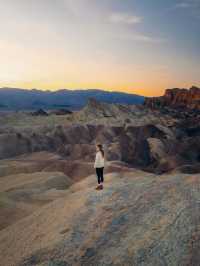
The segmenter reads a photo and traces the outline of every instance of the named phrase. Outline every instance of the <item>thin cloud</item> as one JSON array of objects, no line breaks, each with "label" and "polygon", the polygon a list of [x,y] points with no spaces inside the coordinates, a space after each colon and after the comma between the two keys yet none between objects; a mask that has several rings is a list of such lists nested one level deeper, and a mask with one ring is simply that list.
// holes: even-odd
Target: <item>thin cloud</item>
[{"label": "thin cloud", "polygon": [[200,1],[198,0],[187,0],[183,1],[178,2],[180,3],[175,4],[175,8],[185,9],[188,8],[198,8],[196,9],[200,8]]},{"label": "thin cloud", "polygon": [[158,44],[166,42],[166,40],[164,39],[151,36],[143,34],[137,33],[131,33],[133,34],[128,34],[120,37],[124,40],[133,41],[145,43],[150,44]]},{"label": "thin cloud", "polygon": [[127,40],[140,42],[152,44],[161,43],[165,42],[165,40],[160,38],[150,36],[142,34],[133,34],[125,37]]},{"label": "thin cloud", "polygon": [[130,25],[137,24],[141,23],[143,19],[139,16],[131,15],[123,13],[114,13],[110,15],[109,20],[112,23],[126,24]]},{"label": "thin cloud", "polygon": [[190,8],[191,6],[191,4],[184,2],[180,2],[182,3],[177,3],[175,6],[175,8],[184,8],[182,9],[186,8]]},{"label": "thin cloud", "polygon": [[188,14],[190,14],[197,18],[200,18],[200,0],[184,0],[184,1],[177,3],[173,8],[177,10],[179,9],[180,10],[187,10],[191,13]]}]

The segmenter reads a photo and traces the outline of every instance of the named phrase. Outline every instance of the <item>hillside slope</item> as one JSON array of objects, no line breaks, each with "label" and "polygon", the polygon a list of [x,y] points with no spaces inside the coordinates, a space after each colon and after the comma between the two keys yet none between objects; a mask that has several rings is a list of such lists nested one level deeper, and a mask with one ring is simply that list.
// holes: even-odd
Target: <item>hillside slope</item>
[{"label": "hillside slope", "polygon": [[197,265],[200,259],[199,248],[200,233],[199,229],[200,219],[199,205],[200,195],[200,175],[191,175],[177,174],[158,176],[134,170],[132,172],[114,173],[106,175],[105,189],[97,193],[94,189],[96,181],[94,176],[90,176],[82,181],[74,185],[65,192],[65,196],[54,201],[27,217],[8,227],[0,232],[0,265],[17,266],[74,265],[149,265]]}]

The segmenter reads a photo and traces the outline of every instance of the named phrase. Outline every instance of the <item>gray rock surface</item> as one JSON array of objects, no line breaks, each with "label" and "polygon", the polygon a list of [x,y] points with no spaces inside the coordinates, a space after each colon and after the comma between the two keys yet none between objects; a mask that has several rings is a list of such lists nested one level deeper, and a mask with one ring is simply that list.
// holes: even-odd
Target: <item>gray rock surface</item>
[{"label": "gray rock surface", "polygon": [[174,265],[198,265],[200,258],[199,250],[200,198],[200,175],[191,175],[177,174],[158,176],[134,170],[130,172],[113,173],[106,176],[105,190],[98,192],[94,190],[96,181],[93,175],[71,187],[62,198],[56,200],[4,230],[0,231],[0,265],[24,266],[59,265],[139,265],[147,266]]}]

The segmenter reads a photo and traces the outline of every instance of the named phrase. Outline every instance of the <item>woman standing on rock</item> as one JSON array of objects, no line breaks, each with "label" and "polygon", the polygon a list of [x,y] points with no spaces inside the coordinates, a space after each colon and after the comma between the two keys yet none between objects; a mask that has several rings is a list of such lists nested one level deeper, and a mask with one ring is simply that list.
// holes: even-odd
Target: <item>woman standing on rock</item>
[{"label": "woman standing on rock", "polygon": [[99,145],[96,145],[96,156],[94,166],[95,170],[96,168],[96,172],[98,183],[98,187],[97,185],[96,189],[99,190],[103,189],[104,175],[103,177],[104,163],[104,153],[103,146],[101,144],[97,144]]}]

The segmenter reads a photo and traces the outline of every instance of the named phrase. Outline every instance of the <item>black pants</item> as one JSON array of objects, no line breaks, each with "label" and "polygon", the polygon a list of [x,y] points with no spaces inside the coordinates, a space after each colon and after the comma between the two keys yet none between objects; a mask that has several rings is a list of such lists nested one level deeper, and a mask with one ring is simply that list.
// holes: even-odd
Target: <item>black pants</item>
[{"label": "black pants", "polygon": [[98,184],[105,182],[104,181],[103,173],[104,167],[100,168],[96,168],[96,172],[98,181]]}]

